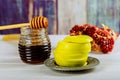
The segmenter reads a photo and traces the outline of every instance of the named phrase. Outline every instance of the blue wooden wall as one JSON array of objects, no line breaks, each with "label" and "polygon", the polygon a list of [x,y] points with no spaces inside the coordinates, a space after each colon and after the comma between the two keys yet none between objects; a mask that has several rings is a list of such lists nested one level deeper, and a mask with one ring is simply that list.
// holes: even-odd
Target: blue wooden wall
[{"label": "blue wooden wall", "polygon": [[88,23],[99,26],[101,26],[101,24],[104,24],[115,30],[115,31],[120,33],[120,0],[88,0],[87,5],[88,3],[87,7],[88,5],[87,9],[88,7],[87,11],[88,10],[87,16],[88,18],[87,19]]},{"label": "blue wooden wall", "polygon": [[[49,22],[48,32],[49,34],[53,34],[53,30],[51,29],[54,27],[58,27],[56,26],[57,24],[56,15],[57,17],[56,8],[57,0],[0,0],[0,23],[1,27],[3,25],[15,24],[18,23],[29,22],[29,20],[33,17],[40,15],[46,16],[48,18]],[[20,29],[12,29],[10,30],[6,30],[0,31],[0,34],[18,33],[20,33]],[[57,29],[56,32],[57,34]],[[43,11],[40,11],[41,10]],[[54,32],[55,34],[55,31]]]},{"label": "blue wooden wall", "polygon": [[[42,15],[48,17],[49,21],[48,32],[50,34],[66,34],[69,32],[69,28],[79,22],[80,24],[89,23],[93,25],[101,26],[101,24],[104,24],[115,30],[115,31],[120,33],[120,0],[83,0],[85,1],[79,0],[41,0],[0,0],[0,26],[5,25],[18,23],[29,22],[29,20],[33,17],[40,15]],[[9,30],[6,30],[0,31],[0,34],[19,33],[20,33],[20,30],[18,29],[13,29]],[[70,18],[68,15],[66,17],[66,13],[70,15]],[[73,12],[73,13],[71,12],[72,10]],[[69,17],[69,18],[65,18],[68,17]],[[67,25],[68,23],[68,27]],[[73,2],[74,1],[76,2]],[[84,9],[86,10],[83,10]],[[80,14],[77,14],[78,13]],[[61,16],[62,15],[64,16]],[[77,17],[78,16],[80,17]]]}]

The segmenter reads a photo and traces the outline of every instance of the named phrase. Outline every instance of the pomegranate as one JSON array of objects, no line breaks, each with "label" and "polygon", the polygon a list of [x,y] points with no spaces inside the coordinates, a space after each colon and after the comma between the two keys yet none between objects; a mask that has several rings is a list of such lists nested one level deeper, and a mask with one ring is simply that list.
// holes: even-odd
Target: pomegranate
[{"label": "pomegranate", "polygon": [[76,35],[82,35],[83,34],[91,36],[93,39],[92,43],[91,41],[92,49],[94,51],[106,53],[111,52],[113,49],[116,38],[117,40],[118,35],[111,29],[107,27],[106,28],[104,24],[103,27],[104,28],[100,28],[96,26],[93,26],[89,24],[85,24],[83,25],[77,25],[73,26],[71,30],[70,29],[70,34],[71,36]]},{"label": "pomegranate", "polygon": [[100,29],[104,29],[103,30],[108,32],[114,39],[115,41],[119,35],[118,33],[115,33],[115,31],[111,29],[107,26],[103,24],[101,25],[104,26]]}]

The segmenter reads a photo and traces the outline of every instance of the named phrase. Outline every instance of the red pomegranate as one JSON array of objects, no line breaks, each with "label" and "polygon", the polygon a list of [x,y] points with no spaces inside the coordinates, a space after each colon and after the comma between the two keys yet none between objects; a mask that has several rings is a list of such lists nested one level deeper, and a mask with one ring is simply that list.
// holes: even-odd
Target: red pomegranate
[{"label": "red pomegranate", "polygon": [[113,30],[102,24],[103,28],[100,28],[96,26],[93,26],[89,24],[85,24],[83,25],[77,25],[73,26],[71,30],[70,29],[70,34],[71,36],[76,35],[82,35],[82,34],[91,36],[93,39],[92,43],[91,41],[92,46],[92,50],[94,51],[106,53],[111,52],[113,49],[116,38],[117,40],[118,34],[116,34]]}]

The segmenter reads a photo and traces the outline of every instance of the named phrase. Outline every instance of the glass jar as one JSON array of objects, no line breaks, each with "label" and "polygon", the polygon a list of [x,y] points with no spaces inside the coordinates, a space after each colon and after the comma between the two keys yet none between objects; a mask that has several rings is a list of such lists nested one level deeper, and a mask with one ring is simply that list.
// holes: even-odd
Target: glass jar
[{"label": "glass jar", "polygon": [[21,28],[21,33],[19,42],[18,47],[19,45],[18,49],[19,47],[19,54],[22,61],[26,63],[37,64],[42,63],[47,59],[50,57],[51,49],[51,45],[50,40],[47,34],[47,29],[43,28],[36,30],[38,29],[32,29],[28,26],[29,27],[25,27]]}]

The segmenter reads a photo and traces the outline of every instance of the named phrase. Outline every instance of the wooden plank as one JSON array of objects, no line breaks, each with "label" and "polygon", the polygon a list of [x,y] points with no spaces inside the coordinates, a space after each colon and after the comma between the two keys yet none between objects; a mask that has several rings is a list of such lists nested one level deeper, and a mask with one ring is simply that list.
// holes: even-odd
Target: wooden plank
[{"label": "wooden plank", "polygon": [[87,16],[86,12],[87,8],[86,10],[86,0],[58,0],[58,4],[59,2],[58,7],[58,22],[59,20],[58,25],[58,31],[59,29],[58,34],[69,34],[69,32],[70,28],[76,24],[82,24],[87,22],[87,20],[86,16],[87,18],[86,14]]},{"label": "wooden plank", "polygon": [[105,24],[106,25],[111,28],[117,32],[119,32],[120,34],[120,5],[119,4],[120,0],[88,0],[88,4],[87,2],[88,6],[88,23],[93,24],[91,25],[96,25],[100,27],[101,27],[101,23]]}]

